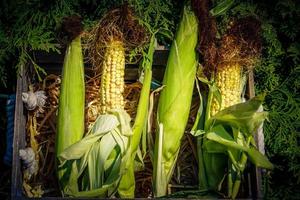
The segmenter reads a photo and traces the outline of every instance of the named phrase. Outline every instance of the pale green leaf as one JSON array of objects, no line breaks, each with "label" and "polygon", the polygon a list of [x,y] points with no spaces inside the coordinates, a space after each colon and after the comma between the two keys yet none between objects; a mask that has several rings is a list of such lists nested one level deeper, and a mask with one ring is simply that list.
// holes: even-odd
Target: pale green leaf
[{"label": "pale green leaf", "polygon": [[123,155],[125,155],[126,151],[128,148],[128,139],[127,137],[122,135],[118,129],[116,129],[112,131],[111,134],[115,141],[118,145],[120,149],[120,153]]},{"label": "pale green leaf", "polygon": [[141,148],[138,148],[136,154],[136,156],[134,162],[135,162],[134,167],[135,171],[140,171],[144,169],[144,163],[142,153],[140,149]]},{"label": "pale green leaf", "polygon": [[210,10],[210,14],[215,17],[218,16],[225,14],[228,9],[233,5],[234,1],[235,0],[224,0],[222,1],[212,9]]},{"label": "pale green leaf", "polygon": [[203,114],[204,107],[204,103],[201,92],[200,93],[200,88],[199,83],[196,79],[196,87],[198,92],[200,104],[198,109],[196,118],[193,126],[191,130],[191,134],[194,136],[201,134],[200,135],[202,134],[200,133],[195,133],[197,132],[196,130],[197,128],[200,129],[205,127],[200,127],[204,124],[204,120],[205,116]]},{"label": "pale green leaf", "polygon": [[272,163],[262,154],[257,150],[253,148],[249,148],[251,149],[247,149],[249,150],[247,151],[249,160],[257,166],[260,167],[268,169],[274,169],[274,167]]},{"label": "pale green leaf", "polygon": [[99,151],[101,154],[100,146],[101,148],[99,141],[98,141],[93,144],[92,145],[90,153],[88,156],[88,163],[87,168],[88,166],[88,171],[89,183],[90,189],[94,189],[98,188],[102,186],[103,178],[102,176],[103,172],[103,168],[101,164],[99,163],[100,159],[100,156]]},{"label": "pale green leaf", "polygon": [[[131,133],[130,122],[130,117],[125,111],[117,110],[119,111],[114,111],[109,114],[99,116],[89,134],[80,141],[74,144],[68,148],[59,155],[60,169],[64,169],[64,179],[67,183],[63,190],[66,195],[77,197],[105,197],[114,194],[117,189],[123,169],[122,169],[127,160],[126,153],[128,149],[128,137]],[[83,188],[78,188],[79,184]]]},{"label": "pale green leaf", "polygon": [[211,140],[205,140],[203,144],[203,150],[208,153],[221,153],[225,154],[227,149],[227,147],[216,142]]},{"label": "pale green leaf", "polygon": [[238,129],[242,132],[248,135],[250,135],[254,133],[267,117],[268,113],[266,112],[257,112],[263,101],[264,97],[262,96],[258,96],[246,102],[234,105],[227,108],[217,113],[217,114],[210,118],[208,123],[211,127],[213,125],[223,124],[227,124],[234,127]]},{"label": "pale green leaf", "polygon": [[131,119],[129,115],[125,110],[121,109],[117,110],[112,110],[111,113],[118,118],[118,120],[120,123],[120,127],[122,135],[129,136],[133,135],[132,134],[132,130],[130,124]]},{"label": "pale green leaf", "polygon": [[111,114],[106,114],[104,115],[100,115],[95,122],[91,130],[91,133],[95,134],[99,134],[108,132],[115,128],[116,127],[120,124],[117,117]]},{"label": "pale green leaf", "polygon": [[221,105],[222,103],[222,96],[219,88],[217,87],[216,83],[212,82],[214,83],[210,83],[209,86],[210,91],[212,94],[214,99],[217,101],[218,105]]},{"label": "pale green leaf", "polygon": [[236,143],[233,139],[226,136],[227,137],[222,137],[227,134],[221,134],[214,132],[210,132],[207,134],[207,138],[211,140],[219,143],[227,147],[227,148],[231,148],[241,150],[247,153],[248,156],[251,161],[257,166],[269,169],[273,169],[273,166],[267,158],[258,151],[252,148],[249,148]]},{"label": "pale green leaf", "polygon": [[115,156],[114,162],[112,163],[112,167],[111,167],[109,175],[108,175],[104,184],[105,185],[109,185],[115,182],[116,182],[116,180],[120,179],[121,176],[120,171],[120,167],[121,169],[120,165],[122,164],[121,156],[119,153],[116,158]]},{"label": "pale green leaf", "polygon": [[206,132],[203,130],[202,130],[198,129],[200,130],[190,131],[190,134],[196,137],[201,136],[199,135],[204,135]]}]

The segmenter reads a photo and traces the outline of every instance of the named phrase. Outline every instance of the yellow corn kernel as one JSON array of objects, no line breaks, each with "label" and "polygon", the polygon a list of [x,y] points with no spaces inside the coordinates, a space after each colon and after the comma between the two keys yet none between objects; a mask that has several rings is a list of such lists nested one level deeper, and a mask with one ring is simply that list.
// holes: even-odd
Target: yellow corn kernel
[{"label": "yellow corn kernel", "polygon": [[125,50],[121,41],[115,40],[111,40],[108,45],[106,50],[105,57],[103,62],[102,71],[100,91],[100,114],[104,114],[113,109],[120,109],[124,107],[124,101],[123,97],[124,87],[124,81],[125,59]]},{"label": "yellow corn kernel", "polygon": [[240,88],[242,80],[242,67],[237,63],[226,63],[228,64],[223,64],[218,67],[215,78],[215,82],[220,91],[222,99],[221,105],[220,106],[215,98],[214,97],[211,107],[211,116],[215,115],[217,112],[235,104],[240,103],[241,99],[241,92]]}]

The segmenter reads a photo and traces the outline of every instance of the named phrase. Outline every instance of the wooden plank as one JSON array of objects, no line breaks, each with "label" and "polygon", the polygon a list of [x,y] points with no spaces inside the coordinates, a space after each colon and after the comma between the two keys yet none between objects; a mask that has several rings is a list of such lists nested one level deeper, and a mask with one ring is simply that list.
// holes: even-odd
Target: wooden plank
[{"label": "wooden plank", "polygon": [[15,114],[14,127],[13,149],[13,164],[12,175],[11,194],[11,198],[12,200],[17,199],[23,196],[22,191],[22,178],[21,163],[19,155],[19,149],[21,149],[25,147],[25,141],[26,131],[25,133],[26,121],[22,100],[22,92],[27,90],[27,81],[26,76],[23,69],[21,71],[17,79],[16,100]]},{"label": "wooden plank", "polygon": [[[58,75],[61,74],[63,63],[64,56],[63,54],[59,54],[55,52],[53,53],[48,53],[44,51],[38,51],[34,53],[34,58],[35,56],[36,63],[46,70],[48,74],[54,74]],[[167,61],[169,52],[168,50],[156,50],[154,54],[153,63],[153,78],[159,81],[162,81],[166,63],[167,65]],[[136,81],[138,78],[138,68],[137,64],[127,64],[125,70],[125,81],[129,82],[132,81]],[[90,76],[94,73],[94,72],[91,67],[91,63],[85,63],[85,73]]]},{"label": "wooden plank", "polygon": [[[253,167],[252,171],[251,171],[254,176],[252,179],[252,186],[251,184],[252,194],[255,199],[256,198],[260,199],[263,198],[263,192],[262,175],[263,171],[262,169],[257,167]],[[263,154],[265,154],[264,145],[263,125],[261,125],[258,129],[256,133],[254,135],[254,139],[255,141],[259,151]],[[249,98],[253,98],[255,95],[254,76],[253,70],[250,70],[248,76],[248,90]],[[258,110],[261,111],[263,110],[263,107],[262,107]]]},{"label": "wooden plank", "polygon": [[[64,55],[65,50],[63,48],[61,51],[61,55],[56,52],[49,52],[51,53],[44,51],[36,51],[32,54],[35,56],[33,56],[38,64],[42,65],[53,64],[61,64],[63,63]],[[156,50],[154,54],[153,61],[153,65],[166,65],[168,57],[169,51],[170,50]]]},{"label": "wooden plank", "polygon": [[[135,65],[126,65],[125,72],[125,81],[128,82],[132,82],[136,81],[139,77],[138,67]],[[60,75],[62,70],[62,65],[56,64],[50,64],[50,63],[42,67],[46,70],[47,74],[51,74]],[[164,73],[165,67],[166,66],[159,66],[157,65],[152,67],[154,68],[152,69],[153,73],[153,78],[156,80],[162,81]],[[85,74],[89,76],[92,76],[94,73],[91,68],[87,67],[86,69],[85,67]]]},{"label": "wooden plank", "polygon": [[[139,70],[137,66],[135,65],[127,65],[125,71],[125,81],[130,82],[132,82],[138,80],[139,76]],[[164,72],[165,70],[165,66],[161,66],[155,65],[157,66],[152,66],[152,69],[153,73],[152,78],[155,80],[162,81],[163,79]]]}]

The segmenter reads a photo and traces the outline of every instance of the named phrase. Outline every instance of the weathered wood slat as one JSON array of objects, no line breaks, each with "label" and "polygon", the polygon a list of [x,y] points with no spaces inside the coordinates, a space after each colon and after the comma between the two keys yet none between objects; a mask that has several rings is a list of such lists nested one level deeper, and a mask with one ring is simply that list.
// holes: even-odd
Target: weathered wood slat
[{"label": "weathered wood slat", "polygon": [[[257,167],[253,167],[252,172],[253,177],[251,183],[253,197],[257,199],[262,199],[263,197],[263,192],[262,175],[263,171],[262,169]],[[263,154],[265,154],[264,145],[264,138],[263,131],[263,127],[262,124],[254,135],[254,139],[256,143],[258,150]],[[255,96],[254,75],[253,70],[250,70],[248,76],[248,92],[249,98],[253,98]],[[263,107],[261,107],[260,110],[261,112],[263,109]]]},{"label": "weathered wood slat", "polygon": [[[43,51],[38,51],[34,53],[34,54],[37,64],[44,68],[47,72],[49,74],[55,74],[57,75],[61,73],[62,68],[63,64],[64,54],[52,53],[51,54]],[[163,77],[165,67],[164,66],[166,65],[169,51],[167,50],[156,50],[154,55],[153,62],[153,77],[158,80],[161,81]],[[138,78],[138,69],[137,65],[131,64],[127,64],[125,70],[125,81],[136,81]],[[91,67],[90,63],[85,63],[85,73],[89,75],[93,74],[94,72]]]},{"label": "weathered wood slat", "polygon": [[[51,52],[49,53],[45,51],[37,51],[33,53],[35,60],[40,64],[62,64],[63,62],[65,49],[62,49],[60,54],[56,52]],[[156,50],[154,54],[153,63],[153,65],[166,65],[169,52],[168,50]]]},{"label": "weathered wood slat", "polygon": [[27,79],[24,70],[21,70],[21,71],[17,79],[16,99],[15,114],[14,126],[13,153],[13,163],[12,176],[11,195],[12,199],[15,199],[20,198],[23,196],[22,191],[22,178],[21,163],[19,155],[19,149],[21,149],[25,147],[26,125],[26,114],[25,116],[22,100],[22,93],[23,91],[27,91],[28,85]]}]

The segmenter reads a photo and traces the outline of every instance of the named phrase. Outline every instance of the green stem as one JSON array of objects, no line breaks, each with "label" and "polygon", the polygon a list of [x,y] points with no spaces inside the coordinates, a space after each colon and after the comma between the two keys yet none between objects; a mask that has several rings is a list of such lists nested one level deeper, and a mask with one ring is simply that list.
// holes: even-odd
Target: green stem
[{"label": "green stem", "polygon": [[[241,166],[241,171],[244,171],[247,161],[247,154],[244,152],[242,152],[242,154],[241,158],[239,162],[239,166]],[[251,140],[252,136],[248,136],[250,137],[247,137],[247,143],[246,141],[247,147],[249,147]]]},{"label": "green stem", "polygon": [[129,157],[125,168],[125,172],[122,177],[118,188],[118,192],[121,198],[134,198],[135,185],[134,168],[134,160],[140,143],[141,137],[147,118],[149,102],[150,88],[151,88],[152,70],[153,56],[155,49],[156,42],[155,35],[152,35],[148,51],[145,57],[144,57],[142,65],[144,70],[144,77],[143,86],[140,95],[137,113],[133,127],[133,135],[130,142],[129,150]]},{"label": "green stem", "polygon": [[143,86],[141,92],[138,106],[137,113],[133,127],[132,147],[132,151],[134,155],[135,155],[139,145],[142,132],[147,118],[149,102],[149,98],[151,85],[152,73],[152,69],[153,55],[155,50],[155,46],[156,40],[154,35],[153,35],[150,40],[150,44],[146,59],[143,60],[144,76]]},{"label": "green stem", "polygon": [[[209,188],[207,176],[205,167],[203,151],[202,147],[204,138],[203,137],[202,135],[197,137],[197,145],[198,153],[197,151],[198,161],[198,186],[200,190],[208,190]],[[196,122],[193,128],[194,132],[197,128],[204,129],[205,120],[205,116],[203,110],[203,108],[206,108],[207,104],[206,99],[201,97],[200,89],[198,84],[196,84],[200,98],[201,104],[199,105],[203,107],[198,109],[202,111],[197,111],[199,112],[197,116]]]},{"label": "green stem", "polygon": [[209,88],[208,99],[206,108],[205,119],[205,124],[204,129],[207,133],[209,127],[208,126],[208,121],[210,118],[211,106],[213,98],[213,92],[210,90],[212,90],[210,86]]},{"label": "green stem", "polygon": [[[163,133],[164,135],[163,128],[163,123],[159,124],[158,145],[158,149],[157,160],[154,172],[155,174],[156,172],[155,177],[159,177],[164,176],[163,171],[162,153],[163,149]],[[154,189],[154,195],[159,197],[165,195],[165,188],[167,188],[167,184],[166,179],[162,179],[158,178],[154,181],[155,186]]]},{"label": "green stem", "polygon": [[198,181],[199,189],[202,190],[207,190],[208,188],[208,184],[207,177],[206,173],[204,160],[203,156],[203,152],[202,148],[203,138],[202,136],[198,136],[197,139],[198,158]]},{"label": "green stem", "polygon": [[[232,199],[235,199],[238,193],[240,187],[241,181],[241,175],[245,168],[247,161],[247,154],[244,152],[243,151],[240,159],[238,162],[239,170],[238,168],[239,172],[238,171],[239,175],[236,177],[238,177],[235,181],[233,186]],[[248,136],[247,139],[246,144],[248,148],[249,146],[251,141],[251,137],[253,136]]]},{"label": "green stem", "polygon": [[209,90],[208,95],[206,109],[205,118],[205,122],[204,122],[205,124],[204,129],[207,133],[209,127],[208,126],[208,120],[210,119],[211,115],[210,116],[211,112],[211,107],[213,99],[213,91],[212,91],[213,89],[211,85],[211,83],[214,83],[214,79],[216,79],[214,77],[215,75],[213,71],[211,74],[210,82],[208,86],[209,86]]},{"label": "green stem", "polygon": [[240,170],[241,169],[239,164],[240,163],[236,161],[233,155],[229,149],[227,152],[231,161],[231,165],[232,163],[236,169],[236,170]]},{"label": "green stem", "polygon": [[239,176],[237,180],[236,179],[233,185],[232,194],[232,199],[236,199],[237,194],[238,194],[241,182],[241,180]]},{"label": "green stem", "polygon": [[232,168],[230,160],[228,160],[228,175],[227,179],[228,189],[228,196],[231,197],[232,195],[233,182],[232,181]]},{"label": "green stem", "polygon": [[[201,137],[198,137],[197,140],[198,158],[198,169],[199,167],[198,173],[199,189],[209,189],[209,186],[207,174],[205,167],[205,160],[203,156],[203,152],[204,153],[202,148],[203,140],[205,140]],[[205,132],[207,132],[209,127],[208,126],[208,121],[210,118],[211,106],[213,98],[213,93],[211,88],[209,85],[209,90],[207,99],[205,112],[204,123],[204,128]],[[212,75],[212,81],[214,78],[212,73]]]}]

